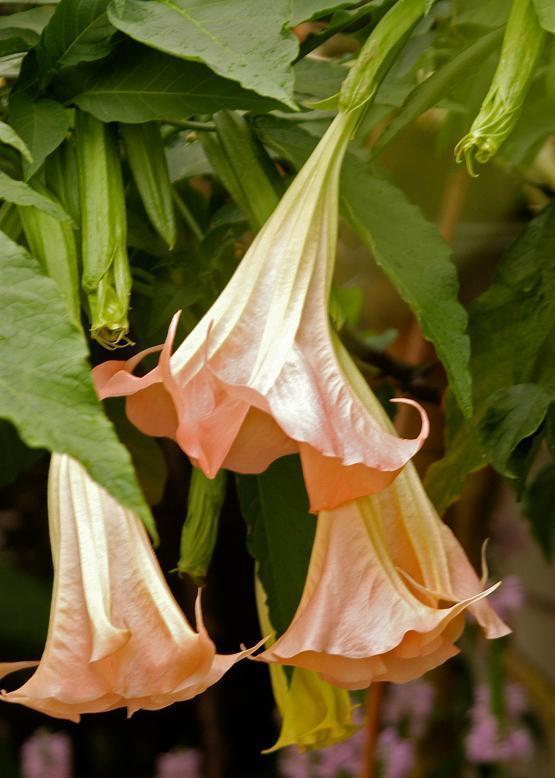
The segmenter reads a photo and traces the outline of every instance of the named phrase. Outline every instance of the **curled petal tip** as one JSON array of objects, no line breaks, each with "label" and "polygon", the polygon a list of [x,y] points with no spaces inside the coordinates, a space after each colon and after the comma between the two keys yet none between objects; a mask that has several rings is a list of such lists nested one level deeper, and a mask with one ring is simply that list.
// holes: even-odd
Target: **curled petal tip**
[{"label": "curled petal tip", "polygon": [[424,408],[416,401],[409,398],[392,398],[389,402],[408,405],[414,407],[419,412],[421,420],[421,428],[416,440],[423,441],[427,439],[429,435],[430,429],[429,417]]}]

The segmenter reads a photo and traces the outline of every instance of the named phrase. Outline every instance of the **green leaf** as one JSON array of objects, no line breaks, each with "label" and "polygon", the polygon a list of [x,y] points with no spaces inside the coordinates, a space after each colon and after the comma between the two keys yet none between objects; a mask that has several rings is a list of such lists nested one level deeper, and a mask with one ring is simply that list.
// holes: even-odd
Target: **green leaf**
[{"label": "green leaf", "polygon": [[15,204],[25,206],[33,206],[59,220],[65,222],[71,222],[71,218],[58,203],[46,196],[38,192],[23,181],[17,180],[0,171],[0,198]]},{"label": "green leaf", "polygon": [[464,0],[464,2],[457,3],[453,11],[453,19],[456,25],[468,25],[488,27],[493,28],[503,24],[507,21],[512,3],[505,0],[489,0],[485,3],[484,0]]},{"label": "green leaf", "polygon": [[37,50],[37,55],[41,84],[46,85],[56,71],[64,67],[73,66],[81,62],[93,61],[104,57],[110,53],[112,47],[111,40],[115,30],[108,20],[106,10],[110,0],[61,0],[48,24],[43,31]]},{"label": "green leaf", "polygon": [[[263,111],[279,107],[275,102],[243,89],[235,82],[220,77],[201,64],[181,60],[134,44],[118,51],[117,58],[108,60],[80,89],[73,100],[79,107],[106,122],[116,121],[131,123],[139,123],[152,120],[164,120],[168,121],[185,119],[195,114],[212,113],[223,108],[251,109]],[[76,77],[81,80],[78,71]]]},{"label": "green leaf", "polygon": [[488,460],[480,441],[479,426],[495,392],[521,384],[536,384],[552,392],[555,388],[555,368],[552,357],[555,332],[555,265],[553,261],[555,250],[555,204],[552,203],[529,225],[500,263],[491,285],[471,306],[469,312],[469,330],[472,346],[471,371],[473,377],[475,413],[472,422],[467,426],[449,397],[447,403],[447,444],[445,457],[430,468],[426,480],[427,489],[439,510],[443,511],[460,493],[468,474],[486,464]]},{"label": "green leaf", "polygon": [[[550,405],[555,399],[555,394],[535,384],[518,384],[507,388],[500,389],[491,396],[484,414],[479,423],[479,432],[482,447],[489,461],[497,471],[509,478],[515,478],[521,481],[526,477],[531,461],[529,454],[530,439],[542,424]],[[533,454],[536,447],[531,446]]]},{"label": "green leaf", "polygon": [[21,472],[31,466],[44,452],[40,450],[27,447],[23,442],[12,425],[5,421],[0,420],[0,488],[14,481]]},{"label": "green leaf", "polygon": [[34,8],[29,10],[0,17],[0,57],[27,51],[37,44],[42,30],[49,20],[55,10],[51,6],[42,8]]},{"label": "green leaf", "polygon": [[544,29],[551,33],[555,33],[555,5],[552,0],[533,0],[533,1],[540,23]]},{"label": "green leaf", "polygon": [[293,97],[293,74],[291,64],[297,54],[298,46],[295,36],[285,28],[289,15],[289,0],[275,0],[271,3],[262,3],[258,0],[220,0],[216,3],[208,3],[204,0],[113,0],[108,9],[108,16],[113,25],[137,41],[177,57],[202,62],[219,75],[238,82],[245,88],[276,100],[292,108],[296,107]]},{"label": "green leaf", "polygon": [[345,6],[349,6],[356,5],[355,0],[292,0],[292,8],[290,22],[290,26],[295,26],[302,22],[318,18]]},{"label": "green leaf", "polygon": [[[467,314],[457,298],[458,286],[456,270],[450,259],[451,251],[434,226],[426,221],[419,209],[408,201],[404,194],[375,169],[353,154],[347,153],[341,180],[341,202],[344,213],[355,229],[372,250],[377,263],[381,266],[405,301],[409,304],[420,324],[424,336],[432,342],[446,370],[450,384],[463,411],[470,415],[471,405],[471,383],[468,369],[469,341],[466,332]],[[263,141],[291,160],[299,168],[317,142],[308,133],[289,122],[268,117],[256,119],[255,126]]]},{"label": "green leaf", "polygon": [[26,144],[32,156],[32,162],[25,162],[24,167],[25,179],[30,178],[41,166],[47,156],[61,144],[68,129],[68,120],[66,112],[61,104],[51,99],[40,99],[34,100],[26,90],[22,90],[13,94],[9,102],[9,119],[12,126]]},{"label": "green leaf", "polygon": [[548,562],[552,559],[555,540],[555,464],[549,463],[539,472],[527,490],[524,500],[524,512],[531,524],[532,532]]},{"label": "green leaf", "polygon": [[236,476],[242,513],[248,526],[247,544],[249,552],[257,562],[259,576],[267,596],[270,620],[279,637],[290,624],[302,594],[315,533],[316,518],[310,514],[299,458],[294,456],[282,458],[273,463],[264,473],[256,476]]},{"label": "green leaf", "polygon": [[296,64],[294,69],[295,77],[295,93],[298,99],[305,103],[315,102],[337,94],[348,71],[346,67],[330,61],[305,58]]},{"label": "green leaf", "polygon": [[138,514],[155,537],[153,520],[136,481],[129,453],[119,441],[96,396],[92,385],[84,336],[66,312],[66,307],[55,282],[43,275],[37,262],[22,248],[0,233],[0,271],[3,281],[0,291],[0,416],[14,424],[27,445],[69,454],[80,461],[94,480],[123,504]]},{"label": "green leaf", "polygon": [[503,29],[499,29],[480,37],[415,88],[409,95],[398,114],[388,125],[372,149],[372,156],[377,156],[390,141],[405,127],[426,111],[435,105],[444,97],[449,95],[463,80],[474,74],[477,64],[481,63],[495,48],[499,47],[503,36]]},{"label": "green leaf", "polygon": [[0,121],[0,143],[8,145],[20,152],[23,157],[30,163],[32,162],[32,156],[26,144],[11,126],[5,123]]}]

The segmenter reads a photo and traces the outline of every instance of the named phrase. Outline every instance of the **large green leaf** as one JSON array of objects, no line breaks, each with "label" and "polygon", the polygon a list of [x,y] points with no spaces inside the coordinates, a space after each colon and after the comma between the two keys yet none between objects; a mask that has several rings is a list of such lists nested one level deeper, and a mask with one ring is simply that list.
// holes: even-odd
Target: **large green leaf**
[{"label": "large green leaf", "polygon": [[550,32],[555,33],[555,3],[551,0],[533,0],[534,5],[541,25],[545,29]]},{"label": "large green leaf", "polygon": [[510,387],[500,389],[492,395],[479,425],[479,433],[482,447],[489,461],[496,470],[507,477],[516,479],[523,482],[527,476],[538,437],[537,433],[545,418],[548,408],[555,399],[555,393],[537,384],[517,384]]},{"label": "large green leaf", "polygon": [[[447,404],[447,443],[445,457],[431,467],[426,478],[428,491],[441,512],[460,494],[467,475],[489,462],[482,444],[485,433],[493,436],[491,447],[499,433],[496,426],[484,420],[480,439],[480,423],[494,403],[496,392],[523,384],[535,384],[548,392],[555,390],[555,367],[553,356],[555,331],[555,204],[551,204],[540,216],[533,220],[500,263],[491,286],[472,305],[469,312],[469,330],[472,346],[471,370],[473,378],[475,412],[471,424],[466,424],[449,397]],[[527,437],[531,427],[537,426],[537,418],[522,425],[523,437]],[[507,396],[497,395],[506,409]],[[497,422],[502,423],[504,414],[497,414]],[[509,445],[516,443],[514,434]],[[514,409],[510,415],[516,419]]]},{"label": "large green leaf", "polygon": [[236,476],[242,513],[248,525],[247,545],[250,553],[257,562],[259,576],[267,596],[270,620],[278,636],[284,632],[293,618],[303,590],[315,532],[316,518],[310,514],[300,462],[297,456],[280,458],[263,473],[256,476]]},{"label": "large green leaf", "polygon": [[[105,122],[114,121],[137,123],[153,120],[181,120],[195,114],[212,113],[223,108],[251,109],[263,111],[278,107],[277,103],[241,88],[236,82],[220,77],[202,64],[180,60],[153,50],[134,44],[118,51],[117,57],[111,58],[83,84],[75,94],[74,101],[79,107]],[[78,71],[75,78],[80,78]]]},{"label": "large green leaf", "polygon": [[61,144],[68,129],[68,119],[65,110],[61,104],[51,99],[35,99],[25,90],[12,94],[9,104],[9,119],[11,124],[26,144],[32,156],[32,161],[25,162],[24,166],[25,178],[30,178],[40,167],[48,155]]},{"label": "large green leaf", "polygon": [[32,156],[26,144],[13,128],[4,122],[0,122],[0,143],[8,145],[20,152],[23,158],[29,162],[32,162]]},{"label": "large green leaf", "polygon": [[15,204],[25,206],[34,206],[57,219],[61,221],[71,222],[71,218],[58,203],[46,196],[38,192],[23,181],[17,180],[0,171],[0,198]]},{"label": "large green leaf", "polygon": [[373,156],[379,154],[386,145],[406,126],[446,96],[465,79],[473,75],[476,68],[501,42],[503,34],[503,29],[499,29],[481,36],[445,64],[415,88],[409,95],[398,114],[388,125],[372,149]]},{"label": "large green leaf", "polygon": [[42,34],[37,50],[37,56],[42,84],[47,84],[53,73],[63,67],[72,66],[84,61],[93,61],[105,56],[111,51],[111,38],[115,31],[107,17],[106,10],[110,0],[61,0]]},{"label": "large green leaf", "polygon": [[0,17],[0,57],[27,51],[37,44],[42,30],[52,16],[54,9],[50,7],[40,7]]},{"label": "large green leaf", "polygon": [[66,312],[66,307],[55,282],[43,275],[37,262],[22,248],[0,233],[0,271],[3,283],[0,287],[0,416],[14,424],[27,445],[70,454],[85,466],[94,480],[104,487],[119,501],[139,514],[154,535],[153,522],[136,480],[129,454],[119,441],[96,396],[91,381],[84,336]]},{"label": "large green leaf", "polygon": [[112,0],[108,10],[108,16],[113,25],[136,40],[154,48],[181,58],[203,62],[219,75],[238,82],[245,88],[294,108],[292,62],[296,56],[298,47],[295,36],[285,28],[289,17],[289,0],[274,0],[270,3],[262,3],[258,0],[219,0],[216,4],[202,0]]},{"label": "large green leaf", "polygon": [[[371,248],[377,262],[387,274],[403,298],[411,307],[420,324],[425,337],[431,341],[444,365],[452,388],[463,411],[468,414],[471,407],[471,388],[468,368],[469,342],[466,332],[466,312],[457,299],[458,286],[456,270],[450,259],[450,250],[433,225],[426,221],[419,209],[408,201],[402,192],[378,172],[356,156],[348,153],[345,160],[341,182],[341,202],[344,213],[361,237]],[[262,140],[300,167],[311,151],[316,141],[307,133],[290,122],[261,116],[254,122]]]}]

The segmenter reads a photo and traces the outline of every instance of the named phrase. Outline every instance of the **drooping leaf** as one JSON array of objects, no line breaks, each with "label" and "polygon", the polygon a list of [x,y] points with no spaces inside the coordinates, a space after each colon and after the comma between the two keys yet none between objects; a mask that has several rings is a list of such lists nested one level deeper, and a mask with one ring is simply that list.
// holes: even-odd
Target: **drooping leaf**
[{"label": "drooping leaf", "polygon": [[42,30],[54,12],[54,7],[39,7],[17,13],[14,13],[0,17],[0,57],[27,51],[37,44]]},{"label": "drooping leaf", "polygon": [[295,612],[303,590],[315,532],[316,518],[310,514],[299,458],[294,456],[279,459],[260,475],[236,476],[242,513],[248,526],[247,548],[257,563],[259,576],[266,593],[271,623],[279,636],[288,626]]},{"label": "drooping leaf", "polygon": [[345,66],[330,61],[305,58],[296,64],[294,69],[295,77],[295,93],[299,99],[308,104],[337,94],[348,71]]},{"label": "drooping leaf", "polygon": [[11,124],[26,144],[32,156],[32,161],[28,161],[23,165],[26,179],[30,178],[41,166],[47,156],[61,144],[68,129],[68,120],[65,108],[59,103],[48,98],[34,99],[27,90],[22,90],[11,95],[9,106],[9,119]]},{"label": "drooping leaf", "polygon": [[555,401],[555,393],[535,384],[517,384],[508,388],[501,389],[494,393],[489,400],[484,414],[479,423],[479,433],[482,446],[489,462],[502,474],[509,478],[515,478],[521,481],[525,480],[531,461],[531,456],[535,451],[532,438],[544,420],[551,402]]},{"label": "drooping leaf", "polygon": [[[402,192],[376,170],[354,155],[347,153],[341,180],[341,201],[344,214],[361,237],[372,249],[375,259],[389,277],[401,296],[411,307],[421,326],[423,333],[433,344],[445,367],[452,388],[462,409],[468,414],[471,406],[471,388],[468,368],[469,342],[466,332],[466,312],[457,299],[458,286],[456,270],[450,259],[450,250],[433,225],[426,221],[419,209],[408,201]],[[300,167],[314,146],[316,141],[308,133],[286,121],[267,117],[259,117],[255,125],[263,141]]]},{"label": "drooping leaf", "polygon": [[84,336],[67,314],[65,304],[55,282],[43,275],[37,262],[22,248],[0,233],[0,269],[3,282],[0,288],[0,418],[9,419],[29,446],[67,453],[79,460],[95,480],[123,504],[138,513],[154,535],[155,529],[134,474],[129,453],[119,441],[96,396],[91,381]]},{"label": "drooping leaf", "polygon": [[289,15],[289,0],[275,0],[271,3],[261,3],[257,0],[220,0],[216,3],[208,3],[202,0],[113,0],[108,9],[108,16],[113,25],[139,42],[180,58],[202,62],[219,75],[238,82],[245,88],[294,108],[292,63],[297,53],[296,37],[286,29]]},{"label": "drooping leaf", "polygon": [[353,0],[292,0],[292,6],[290,22],[291,26],[295,26],[302,22],[318,18],[345,6],[357,5]]},{"label": "drooping leaf", "polygon": [[477,65],[481,63],[502,41],[503,29],[499,29],[479,37],[461,52],[447,62],[412,91],[403,105],[398,115],[390,122],[373,147],[372,152],[373,156],[377,156],[390,141],[405,127],[434,105],[445,96],[449,96],[452,90],[464,80],[473,74]]},{"label": "drooping leaf", "polygon": [[23,471],[34,463],[44,452],[38,449],[34,449],[30,448],[22,441],[13,425],[4,420],[0,420],[0,488],[10,483]]},{"label": "drooping leaf", "polygon": [[32,156],[26,144],[13,128],[9,125],[0,121],[0,143],[8,145],[20,152],[23,158],[29,162],[32,162]]},{"label": "drooping leaf", "polygon": [[533,0],[533,1],[541,26],[549,32],[555,33],[555,4],[550,0]]},{"label": "drooping leaf", "polygon": [[555,390],[555,364],[553,358],[555,329],[555,204],[550,204],[525,230],[500,263],[491,285],[471,306],[469,312],[469,330],[472,346],[471,368],[474,391],[474,418],[467,426],[449,397],[447,404],[447,436],[445,457],[431,467],[426,478],[427,489],[439,510],[443,511],[460,493],[467,475],[489,461],[480,439],[479,426],[496,392],[522,384],[535,384],[549,392]]},{"label": "drooping leaf", "polygon": [[0,198],[15,204],[25,206],[34,206],[55,218],[61,221],[67,222],[71,222],[71,218],[58,203],[46,196],[38,192],[23,181],[17,180],[0,171]]},{"label": "drooping leaf", "polygon": [[106,10],[110,0],[61,0],[48,24],[43,31],[37,50],[37,57],[42,85],[48,83],[55,72],[61,68],[76,65],[81,62],[93,61],[105,57],[111,50],[111,39],[115,30],[108,20]]},{"label": "drooping leaf", "polygon": [[74,101],[79,107],[106,122],[114,121],[136,123],[154,120],[181,120],[196,114],[212,113],[223,108],[250,109],[265,111],[280,106],[276,102],[259,96],[240,87],[236,82],[220,77],[202,64],[180,60],[153,50],[133,44],[118,51],[117,57],[111,58],[83,84],[78,67],[75,76],[79,91],[74,91]]},{"label": "drooping leaf", "polygon": [[532,532],[547,560],[551,562],[555,540],[555,464],[551,463],[542,468],[529,486],[524,499],[524,512],[531,524]]}]

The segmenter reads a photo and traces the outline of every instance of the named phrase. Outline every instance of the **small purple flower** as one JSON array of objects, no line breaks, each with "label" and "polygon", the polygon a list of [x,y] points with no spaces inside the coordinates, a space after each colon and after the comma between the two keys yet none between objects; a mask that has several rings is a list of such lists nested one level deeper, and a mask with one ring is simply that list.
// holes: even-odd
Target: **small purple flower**
[{"label": "small purple flower", "polygon": [[311,778],[311,758],[309,754],[299,752],[297,748],[290,747],[283,750],[280,754],[279,763],[281,778]]},{"label": "small purple flower", "polygon": [[72,766],[72,750],[70,737],[64,732],[50,733],[44,730],[37,730],[23,745],[21,751],[21,765],[23,778],[72,778],[73,773]]},{"label": "small purple flower", "polygon": [[383,708],[383,717],[386,724],[391,725],[399,725],[403,719],[408,719],[409,731],[412,738],[420,738],[424,733],[428,718],[432,710],[434,695],[434,689],[431,683],[424,680],[418,680],[406,684],[390,685],[388,689]]},{"label": "small purple flower", "polygon": [[490,713],[482,713],[480,716],[475,718],[471,729],[465,740],[465,748],[467,757],[472,763],[479,764],[487,764],[495,761],[497,754],[497,722],[494,716]]},{"label": "small purple flower", "polygon": [[201,766],[202,758],[199,751],[192,749],[182,750],[171,751],[163,754],[158,757],[156,768],[156,778],[201,778]]},{"label": "small purple flower", "polygon": [[525,594],[523,586],[519,578],[514,575],[506,577],[499,588],[490,597],[490,603],[497,613],[503,620],[507,620],[522,608],[525,600]]},{"label": "small purple flower", "polygon": [[513,730],[506,735],[499,745],[499,761],[516,761],[523,762],[529,760],[532,754],[533,749],[533,745],[531,737],[528,731],[521,727]]},{"label": "small purple flower", "polygon": [[411,742],[400,737],[396,729],[389,727],[381,731],[378,742],[378,752],[383,765],[383,778],[407,778],[414,765],[414,746]]}]

